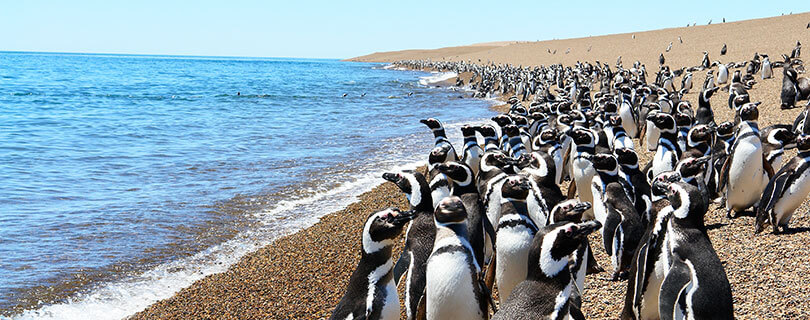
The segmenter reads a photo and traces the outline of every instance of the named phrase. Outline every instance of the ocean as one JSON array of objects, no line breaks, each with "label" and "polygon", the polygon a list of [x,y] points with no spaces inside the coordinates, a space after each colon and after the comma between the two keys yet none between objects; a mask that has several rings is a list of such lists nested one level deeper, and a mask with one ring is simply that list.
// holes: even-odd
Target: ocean
[{"label": "ocean", "polygon": [[247,254],[285,235],[317,222],[319,217],[353,202],[356,196],[383,182],[381,172],[424,164],[433,140],[431,132],[417,120],[433,116],[445,121],[452,141],[461,143],[458,125],[491,117],[490,101],[469,98],[471,93],[432,85],[449,75],[391,69],[383,64],[342,62],[337,60],[0,52],[0,318],[117,319],[130,315],[212,273],[221,272]]}]

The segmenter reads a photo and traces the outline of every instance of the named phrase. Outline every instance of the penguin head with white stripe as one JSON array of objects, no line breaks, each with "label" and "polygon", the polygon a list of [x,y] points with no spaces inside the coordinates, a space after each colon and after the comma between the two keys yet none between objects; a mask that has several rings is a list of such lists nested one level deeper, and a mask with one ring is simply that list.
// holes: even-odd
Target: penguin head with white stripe
[{"label": "penguin head with white stripe", "polygon": [[676,124],[678,127],[683,128],[690,128],[693,122],[692,117],[688,114],[679,112],[675,114]]},{"label": "penguin head with white stripe", "polygon": [[445,225],[450,224],[461,224],[466,223],[467,213],[462,201],[458,196],[451,196],[450,197],[446,197],[440,201],[434,213],[434,218],[437,224]]},{"label": "penguin head with white stripe", "polygon": [[601,153],[593,155],[591,161],[595,170],[599,172],[608,173],[614,175],[618,173],[619,166],[617,158],[612,154],[608,154]]},{"label": "penguin head with white stripe", "polygon": [[702,174],[705,173],[706,166],[710,160],[710,156],[704,156],[702,157],[691,157],[685,158],[680,160],[676,166],[675,171],[679,173],[682,180],[690,182],[694,179],[701,179],[703,178]]},{"label": "penguin head with white stripe", "polygon": [[769,132],[767,137],[765,137],[768,143],[773,144],[771,145],[781,146],[787,149],[794,147],[795,145],[796,134],[792,131],[786,128],[775,128]]},{"label": "penguin head with white stripe", "polygon": [[566,222],[560,222],[541,228],[535,236],[533,240],[529,255],[529,266],[528,279],[534,279],[551,278],[556,276],[562,272],[568,272],[568,265],[570,261],[570,255],[578,249],[587,235],[599,229],[602,225],[598,221],[593,220],[580,223]]},{"label": "penguin head with white stripe", "polygon": [[734,124],[731,122],[727,121],[718,125],[716,129],[716,133],[719,139],[720,138],[725,139],[729,138],[733,136],[734,130]]},{"label": "penguin head with white stripe", "polygon": [[510,118],[512,118],[514,125],[515,125],[519,127],[528,127],[528,123],[529,123],[527,118],[523,116],[518,115],[514,115]]},{"label": "penguin head with white stripe", "polygon": [[572,138],[574,143],[578,146],[595,147],[595,135],[591,130],[582,128],[576,128],[565,133]]},{"label": "penguin head with white stripe", "polygon": [[430,118],[426,119],[423,119],[419,121],[419,122],[424,124],[430,128],[432,130],[443,130],[444,128],[442,124],[438,119],[434,118]]},{"label": "penguin head with white stripe", "polygon": [[432,210],[432,202],[430,188],[426,179],[422,173],[411,170],[404,170],[399,173],[384,173],[382,177],[386,180],[394,183],[407,197],[412,210],[417,210],[428,211]]},{"label": "penguin head with white stripe", "polygon": [[464,125],[460,127],[460,131],[461,131],[464,138],[466,138],[475,137],[475,134],[478,129],[476,126],[466,125]]},{"label": "penguin head with white stripe", "polygon": [[796,147],[800,153],[801,152],[810,151],[810,135],[802,135],[798,137],[797,137],[795,141],[796,141]]},{"label": "penguin head with white stripe", "polygon": [[757,121],[759,113],[758,112],[758,105],[762,102],[757,102],[755,103],[748,103],[742,106],[739,111],[740,121]]},{"label": "penguin head with white stripe", "polygon": [[673,210],[673,216],[677,219],[687,221],[696,226],[704,226],[704,216],[708,209],[708,197],[700,192],[697,187],[682,181],[678,181],[670,184],[667,188],[667,197]]},{"label": "penguin head with white stripe", "polygon": [[475,181],[474,173],[469,166],[463,163],[459,162],[455,162],[451,161],[437,165],[435,168],[452,180],[456,184],[461,186],[465,186],[469,185]]},{"label": "penguin head with white stripe", "polygon": [[492,121],[496,123],[499,127],[503,128],[505,126],[513,123],[512,119],[509,116],[502,114],[491,118]]},{"label": "penguin head with white stripe", "polygon": [[630,168],[638,168],[638,155],[633,149],[629,148],[616,148],[613,153],[616,155],[617,161],[622,166]]},{"label": "penguin head with white stripe", "polygon": [[528,177],[521,175],[510,175],[506,180],[501,187],[501,198],[508,198],[518,200],[525,200],[528,196],[529,191],[531,188]]},{"label": "penguin head with white stripe", "polygon": [[434,147],[431,151],[428,158],[428,163],[431,167],[443,162],[447,159],[447,155],[449,154],[450,150],[450,145],[446,144],[442,144]]},{"label": "penguin head with white stripe", "polygon": [[660,197],[667,197],[668,188],[670,184],[681,181],[682,180],[680,174],[676,171],[669,171],[660,173],[656,176],[650,181],[652,195]]},{"label": "penguin head with white stripe", "polygon": [[647,117],[647,120],[652,122],[655,126],[657,128],[662,132],[675,133],[676,131],[676,122],[675,118],[671,115],[667,113],[663,112],[658,112]]},{"label": "penguin head with white stripe", "polygon": [[695,126],[690,129],[687,135],[687,143],[689,147],[694,147],[702,143],[711,144],[711,140],[716,129],[704,124],[700,124]]},{"label": "penguin head with white stripe", "polygon": [[570,199],[559,203],[553,207],[550,215],[552,218],[554,223],[566,221],[577,223],[582,222],[582,214],[593,206],[588,202],[581,202],[576,199]]},{"label": "penguin head with white stripe", "polygon": [[412,212],[402,212],[398,209],[394,208],[390,208],[378,212],[372,213],[367,220],[364,226],[362,238],[362,245],[364,254],[372,254],[386,247],[393,246],[395,239],[401,232],[405,224],[412,219]]}]

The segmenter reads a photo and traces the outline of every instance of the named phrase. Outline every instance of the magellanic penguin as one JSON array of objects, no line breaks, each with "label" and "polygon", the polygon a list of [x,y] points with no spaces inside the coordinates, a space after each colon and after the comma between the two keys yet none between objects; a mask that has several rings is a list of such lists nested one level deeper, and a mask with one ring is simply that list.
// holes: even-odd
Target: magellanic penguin
[{"label": "magellanic penguin", "polygon": [[[481,162],[477,184],[480,196],[486,209],[486,215],[489,222],[497,222],[500,218],[500,211],[501,197],[500,190],[508,175],[503,169],[507,165],[516,163],[516,160],[507,156],[499,149],[495,149],[485,152]],[[492,244],[493,240],[487,232],[485,242],[485,260],[488,262],[492,254]]]},{"label": "magellanic penguin", "polygon": [[672,217],[669,221],[664,248],[668,255],[669,268],[660,289],[659,302],[659,313],[662,319],[733,319],[733,302],[731,290],[724,268],[711,243],[704,222],[704,216],[708,209],[708,200],[697,187],[683,182],[676,182],[669,185],[667,195],[673,209]]},{"label": "magellanic penguin", "polygon": [[364,226],[362,233],[362,251],[360,260],[357,267],[350,278],[348,288],[329,319],[399,319],[400,315],[399,301],[392,271],[394,266],[391,258],[392,250],[395,240],[400,234],[404,226],[410,219],[410,213],[401,212],[397,209],[391,208],[371,214]]},{"label": "magellanic penguin", "polygon": [[447,161],[447,156],[453,149],[447,145],[437,145],[430,151],[428,159],[428,181],[430,188],[434,208],[436,207],[441,199],[450,195],[450,181],[446,176],[437,169],[438,165]]},{"label": "magellanic penguin", "polygon": [[405,304],[407,319],[415,319],[419,302],[423,298],[426,278],[426,264],[429,257],[432,252],[436,229],[433,217],[434,208],[430,190],[425,177],[417,171],[405,170],[399,173],[383,173],[383,178],[397,185],[406,196],[413,214],[413,218],[407,229],[405,243],[402,253],[394,268],[394,280],[398,283],[401,277],[405,274]]},{"label": "magellanic penguin", "polygon": [[647,173],[649,179],[663,172],[670,171],[674,169],[680,157],[682,151],[677,142],[677,128],[675,118],[669,114],[663,112],[659,112],[647,117],[660,132],[660,135],[655,155],[652,161],[652,165],[649,173]]},{"label": "magellanic penguin", "polygon": [[699,98],[698,107],[696,111],[695,118],[696,124],[702,124],[711,125],[715,124],[713,111],[711,107],[710,100],[711,96],[721,87],[711,87],[703,90],[700,94]]},{"label": "magellanic penguin", "polygon": [[485,293],[486,289],[478,278],[481,268],[476,262],[472,248],[469,243],[467,233],[466,212],[462,202],[458,197],[452,196],[442,200],[434,213],[434,218],[437,231],[432,253],[427,263],[427,276],[425,296],[425,314],[427,320],[450,319],[486,319],[488,314],[487,308],[489,299]]},{"label": "magellanic penguin", "polygon": [[756,203],[760,198],[764,189],[773,173],[768,162],[764,158],[759,130],[757,125],[758,113],[756,105],[749,103],[742,107],[740,111],[740,122],[737,126],[734,143],[724,165],[718,185],[718,190],[726,189],[726,208],[728,217],[734,217],[737,212],[742,212]]},{"label": "magellanic penguin", "polygon": [[521,168],[520,174],[527,175],[529,179],[530,189],[527,199],[527,209],[532,220],[538,227],[547,225],[550,218],[550,212],[554,206],[566,199],[555,180],[555,167],[554,160],[547,154],[540,152],[532,152],[529,156],[527,162]]},{"label": "magellanic penguin", "polygon": [[649,181],[644,173],[640,170],[638,162],[638,156],[633,149],[624,149],[620,148],[613,151],[620,166],[619,174],[632,185],[634,198],[633,201],[636,212],[640,215],[642,225],[646,228],[652,219],[650,215],[652,210],[651,189]]},{"label": "magellanic penguin", "polygon": [[438,119],[432,118],[420,120],[420,121],[431,129],[434,135],[435,141],[435,146],[448,145],[450,149],[447,154],[447,157],[441,162],[448,161],[458,161],[458,157],[456,151],[453,147],[446,135],[446,133],[443,125]]},{"label": "magellanic penguin", "polygon": [[571,307],[570,300],[573,290],[569,266],[572,254],[579,248],[582,239],[602,226],[596,221],[588,221],[581,223],[562,222],[541,228],[534,238],[530,249],[527,279],[516,286],[506,301],[494,315],[492,320],[509,319],[565,319],[571,316]]},{"label": "magellanic penguin", "polygon": [[796,71],[788,66],[790,65],[785,65],[783,72],[783,81],[781,93],[781,109],[790,109],[794,107],[795,103],[799,100],[797,80],[798,75]]},{"label": "magellanic penguin", "polygon": [[763,54],[763,59],[761,70],[761,77],[764,81],[764,79],[768,79],[773,77],[773,71],[771,63],[768,56]]},{"label": "magellanic penguin", "polygon": [[779,233],[780,226],[785,232],[794,212],[805,199],[810,191],[810,147],[810,136],[803,135],[795,139],[799,153],[781,168],[770,181],[766,187],[757,209],[755,228],[755,234],[763,231],[767,225],[771,225],[774,233]]},{"label": "magellanic penguin", "polygon": [[461,129],[464,139],[464,146],[462,158],[462,162],[466,163],[473,171],[474,175],[478,176],[478,171],[480,167],[480,161],[484,151],[478,143],[476,135],[478,128],[474,126],[464,125]]},{"label": "magellanic penguin", "polygon": [[[572,151],[572,177],[574,181],[571,185],[576,187],[581,202],[593,202],[593,195],[590,191],[590,186],[596,172],[593,167],[591,159],[594,153],[595,143],[595,136],[591,130],[583,128],[576,128],[567,132],[572,139],[575,147]],[[584,219],[587,220],[593,219],[593,210],[585,211]],[[569,186],[569,198],[572,193]]]},{"label": "magellanic penguin", "polygon": [[497,226],[496,255],[496,262],[495,277],[498,288],[501,303],[503,303],[517,284],[526,279],[529,249],[533,238],[537,231],[537,227],[530,217],[527,209],[526,202],[530,187],[528,178],[520,175],[508,177],[502,188],[501,216]]},{"label": "magellanic penguin", "polygon": [[612,279],[617,280],[621,278],[626,278],[636,248],[644,232],[641,220],[632,203],[624,191],[624,188],[617,182],[612,182],[607,185],[605,191],[605,197],[603,197],[607,211],[606,221],[603,227],[603,236],[605,248],[611,259],[613,267]]},{"label": "magellanic penguin", "polygon": [[534,152],[539,152],[548,154],[554,162],[554,182],[558,185],[562,183],[564,167],[564,156],[561,143],[559,141],[559,135],[556,129],[544,129],[533,139],[533,148]]},{"label": "magellanic penguin", "polygon": [[[589,272],[589,268],[597,267],[587,238],[583,238],[579,247],[571,256],[571,260],[569,266],[574,286],[574,291],[571,298],[572,304],[578,308],[581,308],[581,297],[585,289],[585,277]],[[574,199],[570,199],[557,204],[552,210],[551,220],[549,224],[564,222],[582,223],[582,213],[591,208],[591,204],[587,202],[583,203]],[[604,271],[599,268],[598,272]]]},{"label": "magellanic penguin", "polygon": [[763,152],[766,160],[776,172],[781,168],[783,155],[786,149],[791,149],[796,146],[795,141],[797,135],[792,129],[790,125],[780,124],[765,127],[761,132],[762,138]]},{"label": "magellanic penguin", "polygon": [[494,236],[494,228],[486,216],[484,206],[479,195],[475,182],[476,180],[471,168],[462,162],[448,162],[437,165],[437,168],[450,179],[452,183],[451,193],[461,199],[467,213],[467,229],[469,240],[474,252],[476,260],[479,265],[484,265],[484,250],[485,232],[489,233],[490,237]]}]

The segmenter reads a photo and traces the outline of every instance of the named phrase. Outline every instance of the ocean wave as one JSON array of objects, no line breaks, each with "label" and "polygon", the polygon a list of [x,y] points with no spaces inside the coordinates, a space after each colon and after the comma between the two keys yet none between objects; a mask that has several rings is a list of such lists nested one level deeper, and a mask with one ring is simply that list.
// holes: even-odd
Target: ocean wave
[{"label": "ocean wave", "polygon": [[442,73],[436,73],[430,76],[420,77],[419,84],[427,86],[437,83],[451,79],[458,76],[458,74],[454,72],[446,72]]}]

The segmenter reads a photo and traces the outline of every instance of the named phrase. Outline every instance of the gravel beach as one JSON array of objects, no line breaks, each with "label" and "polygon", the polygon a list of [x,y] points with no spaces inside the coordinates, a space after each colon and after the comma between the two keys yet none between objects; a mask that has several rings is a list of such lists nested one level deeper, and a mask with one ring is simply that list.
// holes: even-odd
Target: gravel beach
[{"label": "gravel beach", "polygon": [[[342,210],[325,215],[320,222],[302,231],[279,239],[275,243],[245,257],[226,272],[206,277],[168,299],[156,303],[130,318],[135,319],[316,319],[328,317],[340,298],[359,258],[360,248],[360,231],[367,216],[374,211],[391,206],[406,208],[405,198],[393,184],[385,183],[360,196],[359,201]],[[666,54],[667,64],[674,68],[694,66],[700,62],[703,50],[709,51],[712,59],[726,62],[750,60],[755,52],[770,54],[772,61],[781,61],[780,54],[790,52],[797,40],[810,44],[810,31],[803,28],[810,20],[809,12],[787,16],[684,28],[677,28],[635,33],[635,40],[629,34],[527,43],[502,43],[495,45],[381,53],[353,59],[357,61],[388,61],[422,58],[457,60],[480,59],[490,61],[529,65],[601,60],[613,65],[618,55],[622,55],[625,67],[640,59],[652,74],[658,66],[657,58],[671,40],[675,42],[672,51]],[[733,220],[726,219],[724,210],[713,204],[705,217],[709,235],[728,276],[732,289],[736,319],[808,319],[810,313],[810,251],[806,247],[810,240],[810,201],[805,200],[794,216],[788,233],[774,236],[769,232],[753,234],[754,214],[749,210]],[[627,281],[609,282],[609,273],[604,273],[587,276],[583,310],[588,319],[617,319],[622,309]],[[775,123],[791,123],[802,108],[783,111],[779,108],[782,68],[774,70],[774,79],[760,80],[750,91],[751,101],[761,101],[759,123],[760,129]],[[720,90],[711,100],[717,122],[733,120],[733,111],[727,107],[728,94]],[[597,259],[604,268],[610,265],[598,234],[593,233],[591,240]],[[565,47],[575,48],[567,57],[560,52],[552,59],[545,51],[551,45],[563,52]],[[695,72],[695,88],[702,86],[707,71]],[[694,89],[684,97],[696,108],[698,89]],[[638,147],[642,165],[649,161],[653,154]],[[729,53],[721,57],[719,50],[723,43],[728,43]],[[796,151],[787,151],[784,162],[794,156]],[[685,45],[678,45],[678,35],[684,36]],[[593,51],[584,50],[593,45]],[[430,146],[425,145],[426,156]]]}]

